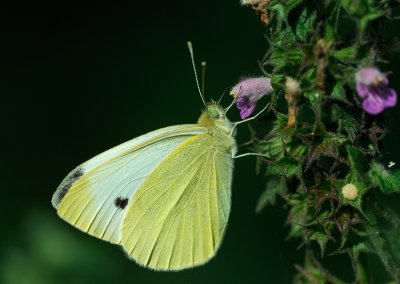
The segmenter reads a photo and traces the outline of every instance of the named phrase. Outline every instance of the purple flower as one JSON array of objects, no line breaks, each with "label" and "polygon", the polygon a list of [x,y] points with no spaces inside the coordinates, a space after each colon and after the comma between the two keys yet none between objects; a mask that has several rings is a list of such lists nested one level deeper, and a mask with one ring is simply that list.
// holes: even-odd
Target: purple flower
[{"label": "purple flower", "polygon": [[264,96],[273,91],[271,84],[271,79],[263,77],[258,77],[254,78],[248,78],[241,81],[232,88],[230,94],[237,97],[236,106],[240,111],[240,115],[242,119],[249,117],[253,112],[256,106],[258,100],[259,100]]},{"label": "purple flower", "polygon": [[367,67],[362,69],[356,73],[356,90],[358,94],[363,101],[362,106],[365,112],[374,115],[378,114],[383,111],[387,107],[392,107],[396,105],[397,101],[397,94],[395,90],[388,87],[388,79],[386,75],[382,73],[377,69],[373,67]]}]

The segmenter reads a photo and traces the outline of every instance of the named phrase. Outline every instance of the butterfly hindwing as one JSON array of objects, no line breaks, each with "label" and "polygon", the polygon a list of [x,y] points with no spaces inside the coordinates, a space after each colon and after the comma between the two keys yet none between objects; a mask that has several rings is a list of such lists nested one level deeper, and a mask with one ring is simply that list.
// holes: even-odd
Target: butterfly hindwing
[{"label": "butterfly hindwing", "polygon": [[206,134],[199,134],[188,139],[173,150],[145,180],[127,208],[127,214],[124,219],[121,245],[130,256],[142,265],[158,270],[177,270],[192,267],[204,263],[216,253],[222,239],[226,226],[230,209],[230,193],[233,163],[231,155],[217,146],[213,137]]},{"label": "butterfly hindwing", "polygon": [[69,223],[95,237],[115,243],[120,243],[122,235],[122,223],[128,207],[141,185],[160,163],[166,157],[180,145],[192,137],[207,132],[205,128],[194,125],[180,125],[160,129],[138,137],[111,149],[91,159],[78,167],[69,174],[60,185],[53,196],[52,203],[61,217]]}]

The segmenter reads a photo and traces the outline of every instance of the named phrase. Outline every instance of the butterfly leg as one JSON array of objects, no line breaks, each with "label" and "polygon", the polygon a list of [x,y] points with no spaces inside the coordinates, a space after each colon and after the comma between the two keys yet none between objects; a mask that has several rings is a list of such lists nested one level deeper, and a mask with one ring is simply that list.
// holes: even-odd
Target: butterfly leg
[{"label": "butterfly leg", "polygon": [[249,152],[251,153],[246,153],[234,156],[232,157],[236,159],[236,158],[240,158],[250,156],[256,156],[267,157],[267,158],[271,156],[269,156],[264,154],[258,153],[253,153]]},{"label": "butterfly leg", "polygon": [[230,137],[234,133],[235,127],[240,124],[253,120],[263,113],[269,106],[269,102],[264,108],[255,115],[249,118],[236,122],[233,123],[233,125],[232,129],[230,133]]}]

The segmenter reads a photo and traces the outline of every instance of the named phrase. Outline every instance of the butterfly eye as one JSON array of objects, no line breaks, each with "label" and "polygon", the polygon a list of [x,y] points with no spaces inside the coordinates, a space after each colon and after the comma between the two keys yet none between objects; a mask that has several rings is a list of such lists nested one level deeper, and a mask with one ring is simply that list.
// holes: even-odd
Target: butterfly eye
[{"label": "butterfly eye", "polygon": [[218,119],[220,116],[219,111],[215,108],[210,108],[212,107],[208,108],[207,113],[208,116],[213,119]]}]

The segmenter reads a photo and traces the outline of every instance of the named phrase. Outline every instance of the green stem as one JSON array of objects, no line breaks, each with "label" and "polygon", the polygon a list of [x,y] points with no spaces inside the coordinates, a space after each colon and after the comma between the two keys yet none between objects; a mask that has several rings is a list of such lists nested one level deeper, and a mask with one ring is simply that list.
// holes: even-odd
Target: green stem
[{"label": "green stem", "polygon": [[356,273],[357,281],[356,283],[365,284],[369,283],[373,283],[372,280],[369,280],[369,276],[367,267],[368,267],[367,259],[365,258],[368,256],[364,255],[363,256],[363,257],[359,255],[357,258],[356,265]]}]

